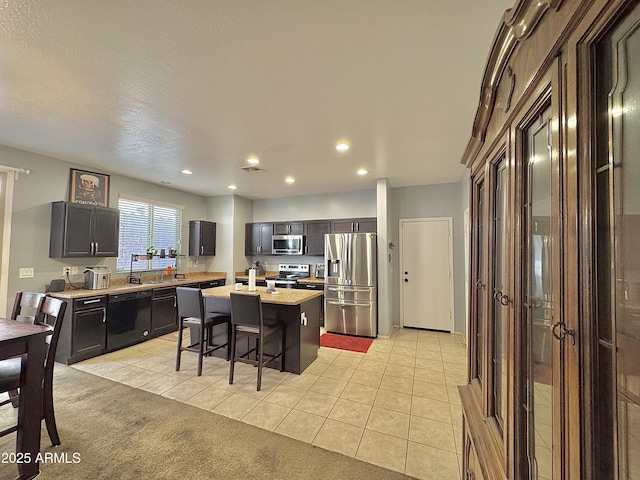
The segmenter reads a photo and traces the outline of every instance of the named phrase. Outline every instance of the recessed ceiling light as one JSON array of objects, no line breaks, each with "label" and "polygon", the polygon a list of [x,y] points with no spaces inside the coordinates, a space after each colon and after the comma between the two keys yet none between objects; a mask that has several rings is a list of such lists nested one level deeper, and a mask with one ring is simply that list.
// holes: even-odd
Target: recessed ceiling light
[{"label": "recessed ceiling light", "polygon": [[350,147],[348,144],[344,143],[340,143],[336,145],[336,149],[340,151],[345,151],[349,149]]},{"label": "recessed ceiling light", "polygon": [[255,165],[260,163],[260,160],[258,158],[252,157],[248,159],[247,158],[247,162],[252,165]]},{"label": "recessed ceiling light", "polygon": [[181,173],[187,175],[191,175],[193,172],[191,170],[187,169],[183,169],[182,171],[181,169]]},{"label": "recessed ceiling light", "polygon": [[357,171],[358,176],[359,175],[364,175],[368,174],[368,170],[367,170],[363,168],[362,168]]},{"label": "recessed ceiling light", "polygon": [[291,184],[295,183],[295,179],[292,177],[287,177],[286,179],[285,177],[285,182]]},{"label": "recessed ceiling light", "polygon": [[230,184],[232,185],[228,185],[228,189],[234,190],[238,188],[236,185]]},{"label": "recessed ceiling light", "polygon": [[168,185],[172,183],[168,181],[161,181],[160,183],[164,185]]}]

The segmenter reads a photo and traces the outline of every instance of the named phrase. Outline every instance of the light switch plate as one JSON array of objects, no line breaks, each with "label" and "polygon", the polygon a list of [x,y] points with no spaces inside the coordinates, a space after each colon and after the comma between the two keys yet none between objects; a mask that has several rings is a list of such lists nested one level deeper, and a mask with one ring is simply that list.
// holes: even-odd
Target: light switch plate
[{"label": "light switch plate", "polygon": [[33,266],[28,268],[20,268],[19,271],[19,278],[33,278],[34,276],[34,270]]}]

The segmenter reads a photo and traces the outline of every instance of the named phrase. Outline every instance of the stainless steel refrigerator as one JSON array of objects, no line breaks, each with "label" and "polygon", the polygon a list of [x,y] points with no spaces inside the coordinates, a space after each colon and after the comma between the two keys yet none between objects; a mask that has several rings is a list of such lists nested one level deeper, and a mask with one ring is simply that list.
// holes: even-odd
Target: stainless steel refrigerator
[{"label": "stainless steel refrigerator", "polygon": [[346,233],[342,234],[325,234],[325,328],[330,332],[369,337],[377,337],[377,235],[372,233]]}]

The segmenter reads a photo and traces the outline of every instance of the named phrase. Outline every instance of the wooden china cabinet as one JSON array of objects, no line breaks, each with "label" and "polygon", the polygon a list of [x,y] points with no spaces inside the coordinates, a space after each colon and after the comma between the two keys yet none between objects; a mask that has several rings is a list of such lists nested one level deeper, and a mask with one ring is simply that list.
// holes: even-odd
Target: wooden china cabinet
[{"label": "wooden china cabinet", "polygon": [[471,275],[469,345],[469,384],[460,388],[464,418],[463,479],[640,479],[640,2],[619,0],[519,0],[503,17],[490,52],[482,85],[480,102],[463,162],[471,171]]}]

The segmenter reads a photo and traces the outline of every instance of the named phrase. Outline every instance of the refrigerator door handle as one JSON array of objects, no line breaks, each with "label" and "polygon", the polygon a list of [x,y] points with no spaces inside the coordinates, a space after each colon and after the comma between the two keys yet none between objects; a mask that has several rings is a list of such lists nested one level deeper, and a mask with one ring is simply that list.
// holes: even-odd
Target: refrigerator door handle
[{"label": "refrigerator door handle", "polygon": [[331,286],[327,287],[328,291],[345,292],[370,292],[371,288],[346,287],[334,287]]},{"label": "refrigerator door handle", "polygon": [[371,307],[372,303],[369,302],[365,303],[359,302],[361,303],[355,302],[343,302],[337,301],[327,300],[328,303],[332,305],[344,306],[357,307]]}]

